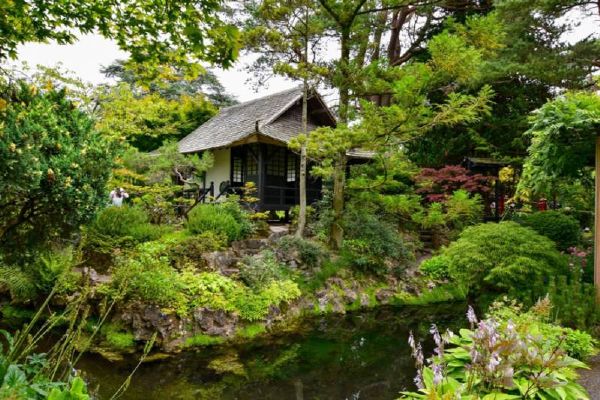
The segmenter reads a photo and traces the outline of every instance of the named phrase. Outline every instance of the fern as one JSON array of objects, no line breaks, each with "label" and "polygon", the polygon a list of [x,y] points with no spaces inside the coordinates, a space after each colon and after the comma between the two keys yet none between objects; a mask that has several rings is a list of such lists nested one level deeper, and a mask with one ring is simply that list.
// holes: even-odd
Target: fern
[{"label": "fern", "polygon": [[35,279],[31,274],[24,271],[20,267],[0,266],[0,288],[9,291],[11,297],[14,301],[21,302],[35,298],[38,294],[38,289],[35,283]]}]

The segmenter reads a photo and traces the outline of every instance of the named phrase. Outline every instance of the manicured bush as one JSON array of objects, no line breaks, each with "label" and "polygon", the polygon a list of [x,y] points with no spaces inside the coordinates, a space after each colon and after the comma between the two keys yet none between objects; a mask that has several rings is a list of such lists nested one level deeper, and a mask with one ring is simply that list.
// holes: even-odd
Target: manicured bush
[{"label": "manicured bush", "polygon": [[147,214],[142,209],[135,207],[121,206],[123,207],[108,207],[101,211],[92,225],[90,229],[90,244],[93,246],[102,242],[121,242],[129,240],[136,243],[157,239],[169,229],[164,226],[150,224]]},{"label": "manicured bush", "polygon": [[198,234],[209,231],[226,236],[229,242],[241,239],[247,235],[246,227],[236,219],[232,211],[233,207],[229,206],[207,204],[203,204],[194,208],[188,215],[188,219],[186,223],[186,227],[191,233]]},{"label": "manicured bush", "polygon": [[553,240],[556,244],[559,250],[565,251],[570,247],[575,246],[579,243],[581,234],[578,221],[574,218],[557,211],[544,211],[522,216],[519,222],[523,225],[531,228],[543,235]]},{"label": "manicured bush", "polygon": [[447,264],[447,275],[453,280],[468,287],[473,294],[480,294],[484,292],[499,293],[510,293],[521,299],[533,299],[545,295],[549,277],[565,273],[567,266],[566,258],[560,254],[551,240],[530,229],[513,222],[482,224],[467,228],[463,231],[458,240],[442,250],[438,257],[443,257],[442,261],[432,259],[429,263]]}]

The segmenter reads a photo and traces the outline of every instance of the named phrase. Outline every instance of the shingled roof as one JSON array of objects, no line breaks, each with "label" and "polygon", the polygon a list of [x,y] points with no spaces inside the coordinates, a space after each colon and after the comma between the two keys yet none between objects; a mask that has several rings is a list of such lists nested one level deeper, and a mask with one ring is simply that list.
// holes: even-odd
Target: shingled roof
[{"label": "shingled roof", "polygon": [[[179,142],[179,150],[183,153],[192,153],[204,150],[225,147],[254,134],[260,134],[283,143],[287,143],[302,130],[301,117],[298,113],[297,107],[293,107],[302,99],[302,87],[298,87],[237,105],[220,109],[218,114],[203,124]],[[328,118],[335,124],[333,116],[316,93],[311,97],[317,100],[326,113]],[[309,131],[318,126],[311,120],[308,127]]]}]

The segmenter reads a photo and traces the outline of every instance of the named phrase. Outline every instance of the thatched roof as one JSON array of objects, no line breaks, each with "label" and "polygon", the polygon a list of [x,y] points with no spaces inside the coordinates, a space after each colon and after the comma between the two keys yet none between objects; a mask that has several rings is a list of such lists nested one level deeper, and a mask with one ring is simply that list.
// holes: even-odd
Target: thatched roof
[{"label": "thatched roof", "polygon": [[[192,153],[215,148],[227,147],[252,135],[261,135],[285,144],[302,131],[301,110],[302,88],[297,88],[292,89],[236,105],[220,109],[218,114],[206,122],[179,142],[179,148],[182,153]],[[309,131],[323,125],[334,126],[335,120],[331,112],[316,92],[309,97]]]}]

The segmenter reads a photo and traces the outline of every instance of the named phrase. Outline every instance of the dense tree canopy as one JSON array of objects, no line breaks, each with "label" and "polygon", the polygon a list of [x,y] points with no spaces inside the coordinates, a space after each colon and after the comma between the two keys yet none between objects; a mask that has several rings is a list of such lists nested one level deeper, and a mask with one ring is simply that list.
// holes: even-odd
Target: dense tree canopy
[{"label": "dense tree canopy", "polygon": [[528,133],[531,137],[532,144],[529,148],[529,158],[525,161],[523,176],[519,185],[521,191],[531,190],[539,192],[547,191],[560,180],[565,178],[573,180],[583,178],[593,165],[594,160],[596,136],[600,134],[600,96],[590,92],[570,92],[548,103],[535,112],[531,120],[531,127]]},{"label": "dense tree canopy", "polygon": [[221,17],[222,2],[218,0],[213,1],[183,0],[175,2],[166,2],[162,0],[123,0],[119,1],[103,0],[84,2],[77,0],[41,0],[31,1],[9,0],[0,3],[0,60],[17,57],[17,46],[26,42],[52,40],[62,43],[71,43],[75,41],[78,33],[90,33],[96,31],[105,37],[115,40],[120,48],[131,54],[131,66],[145,65],[148,75],[159,75],[163,65],[177,65],[186,67],[189,73],[197,73],[200,68],[195,62],[202,60],[226,66],[231,65],[237,54],[237,29],[232,25],[225,23]]},{"label": "dense tree canopy", "polygon": [[184,95],[176,99],[169,99],[162,97],[156,92],[140,96],[136,95],[127,84],[121,84],[108,90],[100,96],[100,103],[98,128],[109,135],[118,137],[142,151],[151,151],[157,149],[164,142],[168,140],[179,140],[215,114],[218,109],[201,94],[192,96]]},{"label": "dense tree canopy", "polygon": [[66,237],[92,218],[97,207],[106,202],[106,184],[111,172],[114,154],[114,146],[94,128],[94,121],[67,99],[65,90],[41,90],[22,81],[11,84],[3,83],[0,98],[0,244],[5,249],[19,250],[22,244],[36,245],[46,239]]},{"label": "dense tree canopy", "polygon": [[127,62],[123,60],[118,60],[105,67],[101,68],[101,71],[106,77],[116,79],[120,82],[128,84],[134,93],[139,96],[147,94],[157,94],[166,99],[171,100],[176,100],[184,96],[195,96],[203,94],[217,107],[227,106],[238,103],[234,97],[227,93],[222,84],[214,73],[210,70],[206,70],[194,78],[186,77],[184,72],[180,69],[173,69],[169,75],[160,77],[149,82],[144,81],[144,76],[132,70],[127,68]]}]

